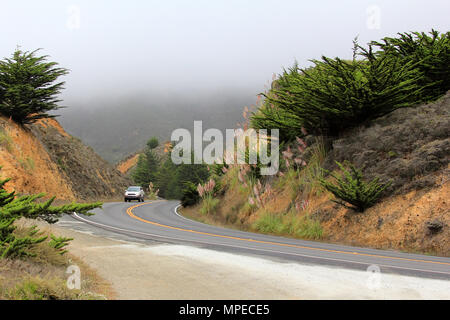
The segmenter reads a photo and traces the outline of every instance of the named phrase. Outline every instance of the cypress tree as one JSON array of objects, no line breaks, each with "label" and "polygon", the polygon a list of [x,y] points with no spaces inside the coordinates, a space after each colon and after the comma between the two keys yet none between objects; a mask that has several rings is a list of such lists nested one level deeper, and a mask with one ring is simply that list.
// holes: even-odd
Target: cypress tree
[{"label": "cypress tree", "polygon": [[320,178],[320,182],[323,187],[334,195],[339,200],[332,200],[335,202],[348,208],[353,209],[359,212],[362,212],[376,203],[384,191],[391,183],[380,183],[378,177],[368,182],[364,182],[362,171],[347,161],[348,169],[346,169],[342,163],[336,162],[342,172],[342,175],[331,174],[335,181],[333,182]]},{"label": "cypress tree", "polygon": [[[61,215],[66,214],[71,214],[75,212],[86,215],[90,215],[89,211],[95,208],[101,207],[101,203],[80,204],[75,203],[59,206],[52,206],[55,197],[43,202],[38,202],[45,194],[29,195],[16,197],[14,192],[8,192],[4,189],[4,185],[11,179],[5,179],[0,181],[0,258],[13,258],[27,256],[31,256],[34,254],[29,250],[36,244],[45,241],[48,237],[34,237],[38,232],[37,228],[32,228],[27,236],[19,238],[14,233],[16,228],[12,223],[21,218],[38,219],[43,220],[49,223],[56,223]],[[70,239],[64,238],[55,238],[52,243],[53,247],[63,253],[62,249]]]},{"label": "cypress tree", "polygon": [[156,138],[152,138],[147,142],[147,147],[143,153],[139,155],[138,161],[135,169],[132,175],[132,178],[135,183],[145,188],[147,188],[150,182],[155,182],[157,173],[160,165],[160,161],[153,149],[158,146],[158,142]]},{"label": "cypress tree", "polygon": [[36,52],[40,49],[30,52],[24,52],[18,49],[13,54],[11,58],[6,58],[0,62],[0,113],[11,118],[18,123],[23,124],[28,124],[42,118],[56,117],[46,112],[59,109],[58,102],[62,101],[55,97],[60,93],[63,88],[64,82],[56,82],[59,77],[68,73],[67,69],[57,67],[57,62],[47,62],[48,56],[36,56]]}]

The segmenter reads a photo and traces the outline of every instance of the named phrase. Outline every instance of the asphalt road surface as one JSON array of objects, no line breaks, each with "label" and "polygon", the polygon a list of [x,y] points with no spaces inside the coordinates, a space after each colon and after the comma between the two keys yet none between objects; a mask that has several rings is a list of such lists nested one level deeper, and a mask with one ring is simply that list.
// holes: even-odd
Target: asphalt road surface
[{"label": "asphalt road surface", "polygon": [[239,254],[259,256],[284,261],[315,265],[334,266],[362,270],[367,270],[370,266],[373,271],[379,270],[384,273],[392,273],[422,277],[450,280],[450,258],[403,253],[395,251],[389,251],[301,240],[247,232],[208,225],[182,217],[176,212],[180,202],[174,201],[158,200],[144,203],[105,203],[102,209],[96,209],[93,216],[74,215],[70,217],[89,224],[91,228],[107,230],[116,234],[138,239],[176,244],[189,245]]}]

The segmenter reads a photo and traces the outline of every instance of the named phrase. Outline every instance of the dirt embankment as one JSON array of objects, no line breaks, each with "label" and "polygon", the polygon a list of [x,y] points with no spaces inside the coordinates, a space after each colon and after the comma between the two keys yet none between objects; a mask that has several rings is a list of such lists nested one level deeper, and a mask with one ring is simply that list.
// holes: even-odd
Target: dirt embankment
[{"label": "dirt embankment", "polygon": [[131,172],[131,171],[136,165],[138,161],[139,155],[140,154],[135,154],[122,161],[116,166],[116,169],[120,171],[122,174],[126,174]]},{"label": "dirt embankment", "polygon": [[23,128],[12,121],[2,117],[0,120],[0,163],[1,169],[0,174],[3,179],[8,177],[12,179],[5,187],[9,191],[16,190],[16,192],[23,194],[34,194],[44,192],[50,195],[58,195],[59,198],[67,200],[73,200],[77,197],[72,187],[68,182],[58,166],[51,158],[45,148],[33,134],[32,132]]},{"label": "dirt embankment", "polygon": [[[78,139],[65,132],[58,122],[52,119],[46,119],[39,123],[33,124],[30,128],[33,133],[41,142],[45,147],[49,154],[53,162],[57,164],[79,199],[88,200],[116,198],[121,195],[123,191],[131,182],[131,181],[98,155],[91,147],[85,145]],[[41,122],[45,122],[44,126]]]},{"label": "dirt embankment", "polygon": [[9,190],[14,190],[21,194],[33,194],[43,192],[49,195],[53,195],[62,200],[88,200],[105,199],[117,197],[130,183],[129,179],[125,177],[111,165],[101,158],[89,147],[85,145],[78,139],[65,132],[58,122],[53,119],[43,119],[31,125],[23,127],[4,117],[0,117],[0,163],[1,168],[0,175],[4,178],[8,177],[13,179],[5,186]]}]

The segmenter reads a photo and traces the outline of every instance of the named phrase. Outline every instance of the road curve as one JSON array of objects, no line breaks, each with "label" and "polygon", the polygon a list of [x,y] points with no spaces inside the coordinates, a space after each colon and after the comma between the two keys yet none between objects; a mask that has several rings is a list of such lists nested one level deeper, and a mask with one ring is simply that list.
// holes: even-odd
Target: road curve
[{"label": "road curve", "polygon": [[101,228],[117,233],[141,239],[154,240],[162,242],[198,246],[211,249],[236,253],[262,256],[301,263],[325,265],[364,270],[373,265],[372,269],[390,273],[450,280],[450,258],[410,254],[398,252],[348,246],[280,237],[246,232],[208,225],[182,217],[176,212],[180,202],[174,201],[158,200],[138,204],[122,203],[105,203],[102,209],[94,210],[95,215],[89,216],[72,215],[73,218],[89,224],[95,228]]}]

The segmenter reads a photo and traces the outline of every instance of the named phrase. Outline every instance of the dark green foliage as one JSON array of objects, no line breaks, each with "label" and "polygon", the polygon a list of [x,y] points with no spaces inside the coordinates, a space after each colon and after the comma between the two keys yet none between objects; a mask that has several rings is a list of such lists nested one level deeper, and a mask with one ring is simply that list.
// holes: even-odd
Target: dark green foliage
[{"label": "dark green foliage", "polygon": [[442,34],[434,30],[428,35],[424,33],[400,34],[400,38],[384,38],[382,43],[371,42],[366,49],[354,42],[354,55],[351,61],[335,58],[324,57],[320,60],[312,60],[314,66],[307,69],[300,69],[297,64],[287,70],[274,82],[270,91],[264,94],[265,99],[263,105],[251,116],[251,125],[255,128],[279,128],[281,141],[292,141],[296,136],[303,137],[302,126],[309,134],[324,135],[333,137],[352,127],[387,114],[396,109],[417,104],[424,101],[434,100],[450,89],[450,47],[449,32]]},{"label": "dark green foliage", "polygon": [[49,245],[53,248],[54,248],[62,255],[66,253],[68,251],[63,248],[66,247],[69,243],[69,242],[73,240],[73,238],[59,237],[52,235],[51,236],[51,240],[49,243]]},{"label": "dark green foliage", "polygon": [[196,184],[203,183],[209,179],[210,173],[206,164],[183,164],[179,166],[177,171],[178,175],[178,180],[181,185],[183,185],[188,182]]},{"label": "dark green foliage", "polygon": [[152,137],[147,143],[148,148],[152,150],[152,149],[156,149],[154,148],[158,147],[159,143],[158,139],[156,137]]},{"label": "dark green foliage", "polygon": [[419,81],[419,85],[424,87],[423,98],[424,101],[434,100],[447,92],[450,88],[450,32],[440,33],[433,29],[429,34],[423,32],[403,33],[399,33],[397,38],[386,37],[382,39],[382,42],[372,42],[372,45],[379,47],[381,50],[381,54],[386,54],[399,58],[406,63],[410,61],[416,64],[423,77]]},{"label": "dark green foliage", "polygon": [[[250,121],[252,128],[259,129],[279,129],[280,141],[291,141],[295,139],[295,137],[299,137],[303,136],[302,129],[302,120],[295,114],[289,110],[275,106],[269,99],[265,99],[262,106],[257,111],[252,114]],[[297,61],[292,68],[284,71],[283,75],[272,83],[272,89],[265,96],[276,99],[275,90],[288,92],[295,87],[295,79],[298,75],[299,69]]]},{"label": "dark green foliage", "polygon": [[151,181],[155,189],[159,189],[159,196],[166,199],[183,199],[185,191],[190,192],[189,188],[190,184],[196,185],[200,183],[204,183],[209,177],[208,167],[204,164],[185,164],[175,165],[169,157],[161,163],[149,144],[144,154],[140,154],[136,168],[132,175],[134,182],[142,186],[147,187]]},{"label": "dark green foliage", "polygon": [[150,146],[154,146],[154,143],[148,145],[144,153],[139,155],[138,161],[135,169],[132,174],[132,178],[135,183],[145,188],[147,188],[150,182],[155,183],[160,164],[160,160],[154,151]]},{"label": "dark green foliage", "polygon": [[[45,236],[39,238],[35,238],[28,236],[23,238],[19,238],[11,236],[4,239],[0,240],[0,258],[7,258],[11,259],[29,256],[33,256],[35,255],[27,250],[34,245],[40,243],[46,240],[48,238]],[[12,235],[14,228],[11,232]]]},{"label": "dark green foliage", "polygon": [[7,204],[12,202],[14,200],[15,196],[15,192],[8,192],[4,189],[4,185],[12,179],[8,178],[7,179],[1,180],[0,183],[0,208]]},{"label": "dark green foliage", "polygon": [[145,154],[140,154],[138,158],[138,161],[136,167],[132,173],[131,177],[132,177],[134,183],[135,183],[141,186],[144,186],[151,181],[149,177],[149,173],[147,167],[147,160]]},{"label": "dark green foliage", "polygon": [[191,182],[187,182],[185,185],[183,191],[182,189],[183,194],[181,200],[181,204],[184,208],[185,207],[191,206],[196,204],[200,201],[200,197],[198,192],[197,189],[197,185]]},{"label": "dark green foliage", "polygon": [[190,192],[190,190],[185,188],[192,184],[196,186],[200,183],[204,183],[209,177],[208,167],[204,164],[183,164],[177,165],[173,164],[170,158],[168,158],[159,169],[156,180],[156,185],[160,190],[160,196],[167,199],[182,199],[185,191]]},{"label": "dark green foliage", "polygon": [[160,160],[153,149],[150,148],[146,150],[145,155],[146,163],[149,176],[149,181],[147,184],[147,186],[149,182],[154,181],[160,162]]},{"label": "dark green foliage", "polygon": [[8,117],[21,124],[31,123],[41,118],[55,117],[46,112],[60,108],[57,104],[60,100],[56,98],[63,88],[64,82],[56,82],[59,77],[68,73],[67,69],[57,67],[57,62],[46,62],[48,56],[34,56],[38,50],[30,52],[23,52],[17,48],[11,59],[10,57],[0,61],[0,113]]},{"label": "dark green foliage", "polygon": [[[14,192],[9,193],[4,188],[5,183],[10,179],[0,180],[0,258],[14,258],[28,256],[32,255],[29,250],[35,244],[45,241],[47,237],[40,237],[36,238],[38,231],[35,227],[31,228],[28,236],[21,238],[15,236],[14,231],[16,228],[13,224],[15,221],[23,217],[31,219],[40,219],[50,223],[55,223],[61,215],[76,212],[80,214],[89,215],[89,211],[95,208],[101,207],[102,203],[82,204],[75,203],[59,206],[51,206],[54,197],[44,202],[38,203],[37,201],[45,195],[43,194],[14,197]],[[56,244],[60,250],[63,239],[56,239],[55,246]]]},{"label": "dark green foliage", "polygon": [[225,163],[215,163],[209,166],[211,174],[215,175],[215,176],[219,177],[225,174],[225,171],[223,170],[226,170],[230,167]]},{"label": "dark green foliage", "polygon": [[[342,175],[338,176],[334,174],[330,174],[336,181],[330,182],[320,177],[320,182],[322,186],[335,195],[339,200],[332,200],[348,208],[361,212],[375,204],[380,197],[382,193],[389,185],[389,183],[385,184],[379,183],[378,177],[367,183],[363,179],[362,172],[353,165],[348,163],[349,170],[344,167],[341,163],[336,162],[342,171]],[[347,206],[348,202],[351,206]]]},{"label": "dark green foliage", "polygon": [[158,171],[156,175],[156,181],[155,185],[159,190],[159,196],[168,199],[172,198],[174,193],[177,193],[173,189],[174,183],[171,182],[177,179],[176,175],[177,169],[176,165],[172,162],[170,158],[163,162]]},{"label": "dark green foliage", "polygon": [[292,129],[298,134],[303,126],[309,133],[335,136],[346,129],[360,124],[367,120],[382,116],[398,108],[410,105],[418,100],[420,89],[417,82],[420,77],[419,73],[412,62],[406,63],[399,58],[388,56],[377,56],[370,46],[367,51],[358,46],[358,54],[364,56],[364,60],[345,61],[338,58],[332,59],[323,56],[321,61],[313,60],[315,67],[308,70],[299,70],[291,69],[286,79],[289,84],[286,90],[273,90],[271,95],[266,95],[266,101],[281,111],[280,115],[286,115],[288,119],[283,126],[288,127],[294,120],[296,124]]}]

